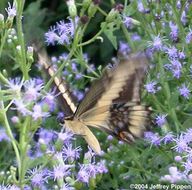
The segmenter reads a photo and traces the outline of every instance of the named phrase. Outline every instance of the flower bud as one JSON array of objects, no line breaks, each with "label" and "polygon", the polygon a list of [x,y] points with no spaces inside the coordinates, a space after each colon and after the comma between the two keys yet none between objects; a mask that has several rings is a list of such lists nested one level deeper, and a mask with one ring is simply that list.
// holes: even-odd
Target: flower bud
[{"label": "flower bud", "polygon": [[75,3],[75,1],[73,0],[68,0],[66,1],[68,8],[69,14],[71,18],[75,18],[77,15],[77,9]]},{"label": "flower bud", "polygon": [[96,5],[93,3],[91,3],[88,9],[88,17],[90,18],[94,16],[97,10],[97,5]]},{"label": "flower bud", "polygon": [[113,22],[114,20],[117,16],[119,12],[115,9],[112,9],[109,13],[106,18],[106,22]]},{"label": "flower bud", "polygon": [[34,47],[30,46],[28,47],[27,48],[27,56],[28,64],[32,64],[34,60],[33,57],[33,48]]},{"label": "flower bud", "polygon": [[45,139],[40,138],[39,140],[40,148],[42,152],[46,152],[47,148],[47,146],[44,140]]},{"label": "flower bud", "polygon": [[91,3],[91,0],[83,0],[83,1],[82,5],[84,9],[87,9]]},{"label": "flower bud", "polygon": [[81,17],[80,16],[80,20],[82,24],[86,24],[89,20],[88,16],[84,15]]},{"label": "flower bud", "polygon": [[17,116],[13,116],[11,119],[11,121],[15,124],[19,123],[20,122],[18,117]]}]

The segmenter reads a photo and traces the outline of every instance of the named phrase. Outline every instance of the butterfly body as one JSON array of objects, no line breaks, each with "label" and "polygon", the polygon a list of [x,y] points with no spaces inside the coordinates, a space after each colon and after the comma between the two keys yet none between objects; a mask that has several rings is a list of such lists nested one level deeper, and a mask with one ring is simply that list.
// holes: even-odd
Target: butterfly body
[{"label": "butterfly body", "polygon": [[[149,118],[150,110],[145,106],[140,104],[141,88],[147,67],[148,62],[146,58],[142,53],[137,55],[132,55],[125,59],[121,60],[119,64],[114,67],[105,70],[100,78],[94,81],[89,90],[85,95],[83,99],[77,107],[75,105],[71,98],[70,93],[65,82],[63,85],[58,78],[54,78],[54,82],[59,90],[60,90],[66,106],[67,106],[70,114],[64,120],[64,126],[70,129],[74,133],[83,137],[96,153],[100,153],[100,146],[98,140],[88,127],[93,127],[102,130],[118,138],[119,139],[129,143],[135,141],[135,139],[141,137],[146,129],[149,122]],[[53,76],[53,71],[51,71],[51,67],[46,66],[47,62],[39,54],[39,59],[41,63],[48,71],[49,75]]]}]

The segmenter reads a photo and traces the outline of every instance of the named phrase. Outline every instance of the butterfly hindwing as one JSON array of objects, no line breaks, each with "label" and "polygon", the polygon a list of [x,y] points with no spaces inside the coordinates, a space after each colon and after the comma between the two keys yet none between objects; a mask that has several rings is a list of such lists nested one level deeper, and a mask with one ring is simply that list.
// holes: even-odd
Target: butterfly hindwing
[{"label": "butterfly hindwing", "polygon": [[119,104],[113,104],[113,105],[110,109],[110,114],[108,122],[108,126],[110,127],[112,135],[116,136],[116,137],[129,143],[135,141],[135,138],[137,138],[141,137],[146,129],[147,125],[149,122],[149,111],[145,106],[141,105],[136,102],[132,102],[132,104],[121,103]]}]

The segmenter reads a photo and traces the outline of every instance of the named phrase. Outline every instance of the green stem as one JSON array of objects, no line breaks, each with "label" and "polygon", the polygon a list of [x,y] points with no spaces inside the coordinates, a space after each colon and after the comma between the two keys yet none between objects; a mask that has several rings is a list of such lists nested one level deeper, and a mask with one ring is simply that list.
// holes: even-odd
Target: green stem
[{"label": "green stem", "polygon": [[9,82],[7,79],[7,77],[6,79],[0,71],[0,79],[3,83],[8,84]]},{"label": "green stem", "polygon": [[3,48],[4,46],[8,35],[8,31],[6,30],[1,40],[0,51],[0,58],[2,55]]},{"label": "green stem", "polygon": [[20,148],[21,164],[20,170],[19,183],[21,188],[24,188],[24,183],[26,171],[26,167],[27,149],[28,144],[27,140],[28,142],[27,133],[27,129],[30,124],[31,118],[29,117],[28,116],[25,120],[24,124],[21,129],[20,136],[20,140],[19,144]]},{"label": "green stem", "polygon": [[177,117],[175,110],[175,108],[172,108],[170,104],[171,96],[171,94],[168,82],[165,79],[166,74],[165,74],[164,70],[163,65],[160,54],[158,56],[158,63],[160,71],[162,77],[160,78],[162,85],[163,83],[164,88],[163,92],[164,92],[166,97],[167,103],[169,107],[169,112],[170,110],[171,117],[173,120],[176,127],[176,131],[179,132],[179,128],[180,128],[179,126],[181,125],[178,120]]},{"label": "green stem", "polygon": [[89,44],[95,41],[98,37],[98,35],[99,37],[101,33],[102,35],[102,33],[105,29],[107,25],[107,23],[105,23],[105,24],[97,34],[89,40],[80,44],[78,44],[78,47],[84,46]]},{"label": "green stem", "polygon": [[[21,168],[21,161],[18,147],[17,146],[17,142],[14,137],[10,126],[8,120],[7,116],[6,111],[4,108],[4,105],[2,101],[1,103],[1,108],[2,108],[1,112],[4,120],[4,124],[7,132],[7,136],[8,135],[10,139],[15,153],[18,166],[18,168]],[[20,170],[18,171],[19,173],[20,176]]]},{"label": "green stem", "polygon": [[47,92],[50,87],[55,77],[60,73],[61,73],[66,64],[71,58],[73,56],[74,50],[75,49],[72,49],[69,54],[67,58],[64,62],[58,69],[55,73],[47,83],[44,88],[45,92],[46,90]]},{"label": "green stem", "polygon": [[130,33],[128,31],[124,24],[122,22],[121,27],[121,28],[124,34],[127,41],[131,48],[134,53],[136,49],[136,48],[132,40],[131,39]]},{"label": "green stem", "polygon": [[104,15],[106,18],[108,14],[103,10],[99,7],[97,7],[98,11],[103,15]]},{"label": "green stem", "polygon": [[23,72],[24,80],[27,80],[29,78],[28,73],[26,58],[25,45],[24,36],[22,26],[22,15],[24,6],[24,2],[26,1],[23,0],[17,0],[17,5],[18,5],[17,9],[16,24],[18,36],[18,40],[21,47],[21,62],[20,64],[22,72]]}]

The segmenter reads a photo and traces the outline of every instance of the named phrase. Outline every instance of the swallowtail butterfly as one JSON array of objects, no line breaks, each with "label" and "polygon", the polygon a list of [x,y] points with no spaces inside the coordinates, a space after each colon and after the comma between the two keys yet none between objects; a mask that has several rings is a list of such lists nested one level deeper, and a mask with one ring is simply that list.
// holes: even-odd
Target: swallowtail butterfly
[{"label": "swallowtail butterfly", "polygon": [[[141,137],[146,129],[149,122],[149,118],[150,110],[145,106],[140,104],[140,93],[148,62],[146,58],[143,54],[138,54],[136,55],[131,55],[127,58],[121,60],[118,65],[109,69],[106,68],[101,77],[93,82],[89,90],[85,95],[82,101],[76,106],[74,99],[66,82],[56,76],[53,81],[62,95],[63,106],[65,109],[65,115],[67,115],[64,120],[64,126],[70,129],[75,134],[81,135],[95,152],[99,153],[101,149],[98,140],[88,127],[94,127],[102,130],[120,139],[129,143],[135,141],[135,139]],[[50,62],[46,54],[39,53],[38,55],[40,64],[44,67],[50,76],[53,77],[55,72],[52,66],[48,64]]]}]

